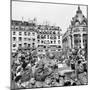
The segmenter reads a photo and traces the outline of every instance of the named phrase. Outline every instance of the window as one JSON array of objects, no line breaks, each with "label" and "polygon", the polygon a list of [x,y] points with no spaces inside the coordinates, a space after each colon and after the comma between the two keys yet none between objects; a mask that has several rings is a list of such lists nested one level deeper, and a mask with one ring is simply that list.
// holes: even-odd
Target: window
[{"label": "window", "polygon": [[56,43],[55,39],[54,41],[54,45]]},{"label": "window", "polygon": [[40,50],[37,51],[40,52]]},{"label": "window", "polygon": [[32,43],[33,47],[35,44],[36,43]]},{"label": "window", "polygon": [[25,47],[27,44],[28,43],[24,43]]},{"label": "window", "polygon": [[40,39],[40,35],[39,36],[38,34],[37,39]]},{"label": "window", "polygon": [[49,40],[47,40],[47,43],[49,43]]},{"label": "window", "polygon": [[49,36],[48,34],[48,38],[49,40]]},{"label": "window", "polygon": [[41,35],[41,39],[44,39],[44,37],[45,36]]},{"label": "window", "polygon": [[16,41],[16,37],[13,37],[13,41]]},{"label": "window", "polygon": [[53,34],[56,34],[54,30]]},{"label": "window", "polygon": [[19,32],[19,35],[22,35],[22,32]]},{"label": "window", "polygon": [[16,44],[13,44],[13,47],[16,47]]},{"label": "window", "polygon": [[32,41],[35,41],[35,38],[33,38]]},{"label": "window", "polygon": [[61,46],[58,46],[58,48],[61,48]]},{"label": "window", "polygon": [[14,35],[17,33],[14,31],[13,34]]},{"label": "window", "polygon": [[43,47],[46,48],[46,46]]},{"label": "window", "polygon": [[19,37],[19,41],[22,41],[22,37]]},{"label": "window", "polygon": [[54,41],[51,41],[51,45],[53,42]]},{"label": "window", "polygon": [[28,47],[30,47],[30,44],[28,44]]},{"label": "window", "polygon": [[24,41],[28,40],[26,39],[28,38],[24,38]]},{"label": "window", "polygon": [[50,34],[52,34],[52,31],[50,31]]},{"label": "window", "polygon": [[16,31],[18,28],[19,27],[15,27]]},{"label": "window", "polygon": [[22,44],[19,44],[19,47],[22,47]]},{"label": "window", "polygon": [[58,44],[60,44],[60,40],[58,40]]},{"label": "window", "polygon": [[53,36],[51,36],[50,39],[53,39]]},{"label": "window", "polygon": [[29,41],[32,39],[28,38]]},{"label": "window", "polygon": [[33,31],[32,35],[34,36],[35,34]]},{"label": "window", "polygon": [[57,33],[60,34],[60,32]]},{"label": "window", "polygon": [[28,32],[28,37],[30,34],[30,32]]},{"label": "window", "polygon": [[40,45],[37,46],[40,47]]},{"label": "window", "polygon": [[74,43],[77,44],[78,42],[78,40],[74,40]]},{"label": "window", "polygon": [[60,39],[60,36],[58,36],[58,39]]},{"label": "window", "polygon": [[16,51],[16,49],[13,49],[13,51]]},{"label": "window", "polygon": [[27,32],[24,32],[25,37],[27,34]]},{"label": "window", "polygon": [[59,52],[61,49],[58,49]]},{"label": "window", "polygon": [[38,40],[38,43],[40,43],[40,40]]},{"label": "window", "polygon": [[86,31],[86,28],[83,28],[83,31]]},{"label": "window", "polygon": [[56,39],[56,36],[54,36],[54,39]]},{"label": "window", "polygon": [[46,35],[44,35],[44,38],[46,38]]},{"label": "window", "polygon": [[43,41],[40,42],[43,43]]}]

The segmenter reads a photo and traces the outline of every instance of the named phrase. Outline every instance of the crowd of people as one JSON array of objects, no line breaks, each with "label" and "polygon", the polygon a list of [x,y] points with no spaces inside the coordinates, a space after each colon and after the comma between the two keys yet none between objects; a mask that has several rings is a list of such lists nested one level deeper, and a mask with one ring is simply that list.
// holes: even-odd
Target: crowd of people
[{"label": "crowd of people", "polygon": [[23,49],[18,49],[16,53],[12,53],[11,68],[11,87],[12,89],[21,88],[36,88],[47,87],[64,86],[68,86],[83,85],[87,85],[88,81],[88,77],[87,66],[87,53],[86,49],[68,49],[66,54],[66,51],[62,50],[62,52],[58,52],[58,55],[54,53],[48,52],[47,51],[43,58],[39,56],[36,50],[37,49],[25,48],[21,48]]}]

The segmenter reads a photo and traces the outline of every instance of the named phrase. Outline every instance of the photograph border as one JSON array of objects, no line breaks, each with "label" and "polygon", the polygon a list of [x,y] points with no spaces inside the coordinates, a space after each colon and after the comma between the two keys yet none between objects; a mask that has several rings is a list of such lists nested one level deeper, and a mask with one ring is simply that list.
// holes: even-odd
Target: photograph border
[{"label": "photograph border", "polygon": [[[43,2],[43,1],[28,1],[28,0],[10,0],[10,88],[11,90],[20,90],[20,89],[42,89],[42,88],[55,88],[55,87],[75,87],[75,86],[53,86],[54,87],[20,88],[20,89],[18,88],[18,89],[12,89],[11,84],[12,83],[12,80],[11,80],[11,60],[13,59],[11,58],[11,53],[12,53],[12,32],[11,31],[13,31],[11,30],[11,21],[12,21],[12,3],[14,1],[14,2],[28,2],[28,3],[44,3],[44,4],[52,4],[55,5],[58,4],[59,5],[62,4],[62,5],[75,5],[76,6],[76,5],[86,6],[87,7],[87,20],[88,20],[88,5],[87,4],[71,4],[71,3],[60,3],[60,2]],[[88,26],[87,26],[87,71],[88,71]],[[77,86],[85,86],[88,85],[88,80],[87,80],[87,84],[86,85],[76,85],[76,88]],[[88,78],[88,74],[87,74],[87,78]],[[88,21],[87,21],[88,24]],[[87,72],[88,73],[88,72]]]}]

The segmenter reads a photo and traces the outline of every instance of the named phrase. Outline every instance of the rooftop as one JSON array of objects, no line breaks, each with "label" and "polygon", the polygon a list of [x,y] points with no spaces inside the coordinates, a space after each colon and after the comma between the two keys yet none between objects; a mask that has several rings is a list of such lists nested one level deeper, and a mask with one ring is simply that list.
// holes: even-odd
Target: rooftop
[{"label": "rooftop", "polygon": [[78,10],[76,11],[76,15],[72,18],[71,25],[74,26],[87,26],[87,19],[83,14],[81,8],[80,10],[80,6],[78,6]]}]

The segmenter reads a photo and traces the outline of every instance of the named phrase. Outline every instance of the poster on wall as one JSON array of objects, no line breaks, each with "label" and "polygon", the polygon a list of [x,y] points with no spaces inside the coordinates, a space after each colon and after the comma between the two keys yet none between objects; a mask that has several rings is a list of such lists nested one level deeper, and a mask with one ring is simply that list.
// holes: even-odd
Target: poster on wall
[{"label": "poster on wall", "polygon": [[11,35],[11,61],[10,59],[11,64],[11,68],[10,72],[11,78],[11,88],[12,90],[23,89],[44,88],[56,87],[77,86],[84,85],[88,85],[88,34],[88,5],[78,4],[61,3],[49,2],[30,1],[22,0],[12,0],[11,3],[11,31],[10,29]]}]

